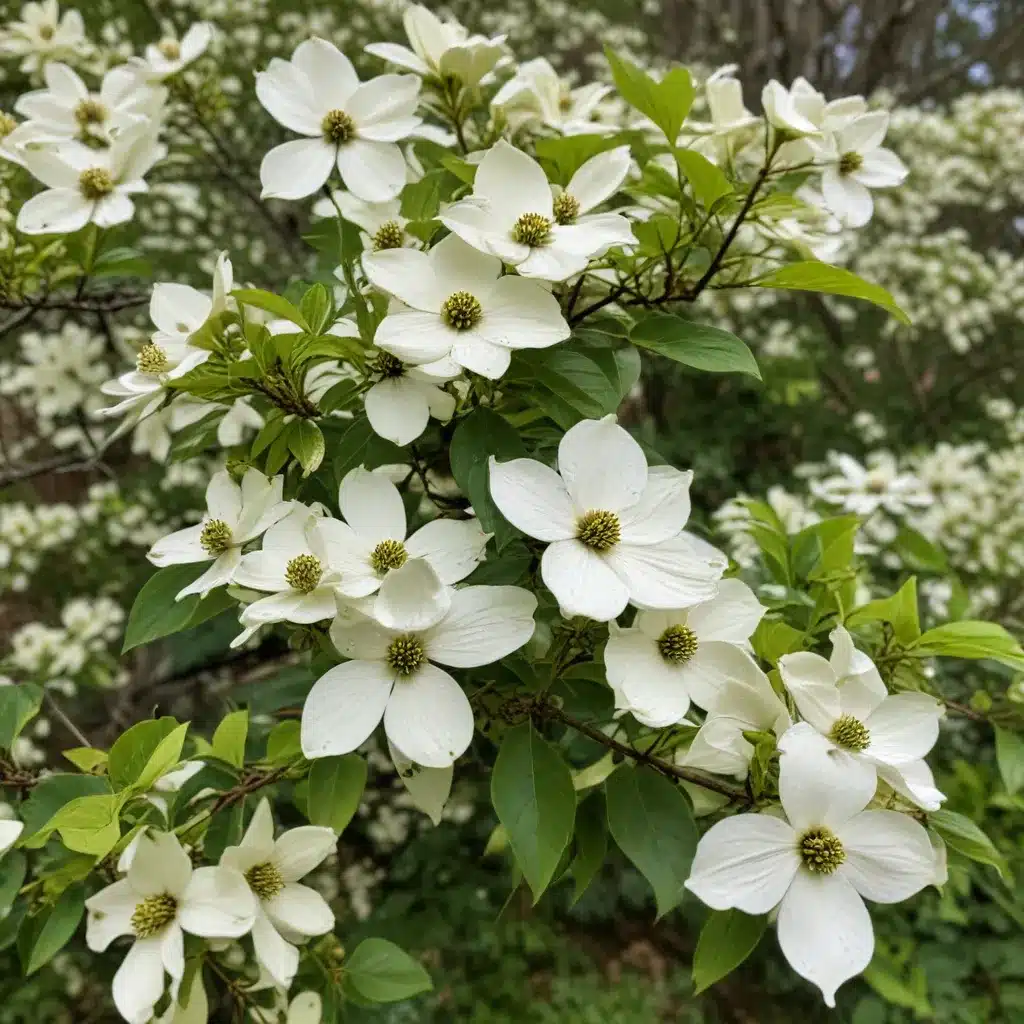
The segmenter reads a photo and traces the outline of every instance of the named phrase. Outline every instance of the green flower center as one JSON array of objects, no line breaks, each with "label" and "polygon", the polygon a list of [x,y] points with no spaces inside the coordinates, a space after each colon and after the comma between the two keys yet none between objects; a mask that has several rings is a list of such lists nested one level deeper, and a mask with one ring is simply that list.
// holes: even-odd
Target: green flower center
[{"label": "green flower center", "polygon": [[408,556],[403,543],[392,539],[388,539],[379,543],[374,549],[370,556],[370,564],[376,574],[383,574],[390,570],[400,568],[406,563]]},{"label": "green flower center", "polygon": [[373,247],[375,251],[399,248],[403,245],[404,233],[400,224],[394,220],[388,220],[379,227],[373,237]]},{"label": "green flower center", "polygon": [[260,900],[271,900],[285,888],[285,881],[279,869],[273,864],[268,862],[256,865],[248,870],[245,876],[250,887]]},{"label": "green flower center", "polygon": [[798,851],[806,868],[812,873],[828,875],[834,873],[847,857],[841,841],[828,828],[821,826],[807,830],[799,840]]},{"label": "green flower center", "polygon": [[663,659],[674,664],[684,664],[692,658],[698,649],[698,638],[692,629],[685,625],[677,624],[667,627],[657,641],[659,651]]},{"label": "green flower center", "polygon": [[170,895],[166,893],[147,897],[137,904],[131,918],[131,924],[133,931],[138,938],[148,938],[158,933],[175,919],[178,907],[177,899]]},{"label": "green flower center", "polygon": [[39,35],[42,40],[47,41],[51,40],[56,32],[54,26],[48,25],[42,25],[39,29]]},{"label": "green flower center", "polygon": [[839,172],[844,175],[852,173],[860,169],[863,164],[863,158],[861,154],[856,152],[843,153],[839,161]]},{"label": "green flower center", "polygon": [[325,138],[329,143],[342,144],[350,140],[355,134],[356,128],[354,120],[344,111],[337,108],[328,112],[323,118],[321,126]]},{"label": "green flower center", "polygon": [[14,117],[4,112],[0,111],[0,139],[4,139],[14,131],[17,126],[17,122]]},{"label": "green flower center", "polygon": [[218,519],[214,519],[206,522],[203,527],[200,537],[200,544],[204,551],[213,556],[217,556],[229,549],[232,545],[232,533],[225,521]]},{"label": "green flower center", "polygon": [[157,48],[163,57],[169,61],[174,61],[179,59],[181,55],[180,45],[178,41],[173,39],[165,39],[158,43]]},{"label": "green flower center", "polygon": [[621,535],[621,527],[618,517],[612,512],[600,510],[592,510],[580,517],[577,523],[577,539],[585,546],[598,552],[606,552],[619,542]]},{"label": "green flower center", "polygon": [[323,567],[321,561],[315,556],[308,554],[302,554],[295,557],[288,562],[285,573],[285,579],[291,587],[303,593],[310,593],[318,587],[323,575]]},{"label": "green flower center", "polygon": [[468,291],[459,291],[452,294],[446,299],[441,308],[441,316],[444,323],[457,330],[467,330],[475,326],[479,321],[482,315],[482,307],[478,299]]},{"label": "green flower center", "polygon": [[518,243],[533,247],[546,245],[550,240],[550,234],[552,223],[547,217],[536,213],[524,213],[516,221],[512,231],[513,239]]},{"label": "green flower center", "polygon": [[114,182],[110,172],[103,168],[91,168],[82,172],[79,177],[79,189],[84,198],[90,201],[99,201],[114,191]]},{"label": "green flower center", "polygon": [[137,370],[142,373],[157,374],[167,372],[171,367],[165,350],[155,343],[150,342],[143,346],[137,355],[136,362]]},{"label": "green flower center", "polygon": [[417,637],[410,635],[396,637],[387,648],[386,660],[391,669],[401,676],[407,677],[416,671],[426,660],[426,655],[422,643]]},{"label": "green flower center", "polygon": [[567,192],[563,192],[554,199],[553,209],[555,221],[561,225],[572,224],[580,213],[580,205],[578,199]]},{"label": "green flower center", "polygon": [[853,752],[859,752],[865,750],[870,744],[870,733],[860,720],[849,714],[844,714],[833,723],[829,736],[837,745]]},{"label": "green flower center", "polygon": [[371,366],[371,371],[377,373],[384,379],[401,377],[404,373],[405,369],[404,365],[401,360],[387,352],[381,351]]},{"label": "green flower center", "polygon": [[99,124],[107,119],[107,111],[103,104],[94,99],[89,98],[80,102],[74,111],[74,117],[79,124],[84,127],[95,124]]}]

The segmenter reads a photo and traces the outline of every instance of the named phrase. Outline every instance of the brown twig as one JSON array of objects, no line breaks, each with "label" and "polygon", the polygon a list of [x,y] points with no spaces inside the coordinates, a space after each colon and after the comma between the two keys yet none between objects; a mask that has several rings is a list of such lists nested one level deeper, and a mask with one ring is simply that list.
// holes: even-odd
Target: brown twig
[{"label": "brown twig", "polygon": [[[131,293],[112,292],[103,294],[77,296],[72,294],[45,296],[41,298],[27,298],[18,300],[0,296],[0,309],[33,312],[44,310],[53,310],[77,312],[114,312],[143,305],[150,301],[150,293]],[[17,317],[0,326],[0,333],[4,333],[13,326],[17,326]]]}]

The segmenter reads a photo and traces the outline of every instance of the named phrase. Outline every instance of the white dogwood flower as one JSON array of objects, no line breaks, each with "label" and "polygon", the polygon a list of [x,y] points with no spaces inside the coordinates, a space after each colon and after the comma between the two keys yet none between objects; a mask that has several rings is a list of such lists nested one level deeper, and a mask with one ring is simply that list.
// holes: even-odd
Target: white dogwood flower
[{"label": "white dogwood flower", "polygon": [[333,928],[334,915],[324,898],[315,890],[299,883],[300,879],[320,865],[336,847],[337,837],[332,829],[316,826],[302,826],[286,831],[275,840],[273,818],[269,801],[265,797],[260,802],[239,845],[226,848],[220,859],[221,867],[238,872],[256,899],[258,909],[252,928],[252,937],[257,960],[279,986],[288,990],[298,969],[299,951],[289,938],[304,938],[325,934]]},{"label": "white dogwood flower", "polygon": [[900,903],[933,882],[937,860],[925,829],[909,816],[889,810],[865,810],[875,790],[862,776],[850,776],[831,757],[827,744],[804,722],[789,729],[780,740],[780,796],[785,818],[768,813],[742,813],[716,823],[700,840],[686,887],[714,910],[738,909],[748,914],[764,914],[778,907],[777,930],[781,950],[792,968],[821,989],[826,1005],[834,1007],[837,987],[867,968],[874,949],[873,927],[863,899],[884,903]]},{"label": "white dogwood flower", "polygon": [[373,343],[405,362],[421,365],[448,358],[457,365],[492,379],[499,379],[509,367],[512,350],[522,348],[545,348],[569,338],[571,331],[554,296],[540,284],[513,275],[501,276],[501,259],[472,248],[455,235],[450,235],[426,252],[397,248],[363,255],[363,267],[372,284],[398,300],[378,327]]},{"label": "white dogwood flower", "polygon": [[514,76],[499,89],[491,102],[492,107],[502,112],[515,130],[527,124],[539,123],[567,135],[584,134],[608,131],[608,126],[596,123],[593,119],[599,103],[612,91],[610,86],[600,83],[591,83],[571,89],[567,81],[561,78],[547,59],[540,57],[521,63]]},{"label": "white dogwood flower", "polygon": [[905,515],[911,508],[927,507],[934,499],[923,483],[913,474],[900,471],[896,458],[889,452],[873,452],[866,467],[848,454],[829,452],[828,460],[838,471],[837,475],[811,482],[811,492],[817,497],[858,515],[869,516],[881,509],[895,516]]},{"label": "white dogwood flower", "polygon": [[501,464],[490,458],[490,490],[497,507],[512,524],[530,536],[548,543],[540,563],[544,582],[554,594],[565,617],[579,615],[605,622],[616,618],[630,601],[642,608],[678,609],[709,600],[718,591],[718,582],[727,565],[727,558],[701,539],[682,531],[690,512],[689,487],[693,475],[667,466],[648,467],[644,453],[637,442],[612,417],[580,421],[563,436],[558,449],[558,472],[528,457]]},{"label": "white dogwood flower", "polygon": [[172,978],[172,993],[176,993],[185,971],[184,932],[209,938],[237,938],[251,930],[257,913],[256,902],[246,883],[235,872],[216,867],[193,868],[190,858],[174,835],[147,830],[138,844],[125,877],[104,888],[85,902],[88,913],[86,939],[90,951],[103,952],[119,936],[134,936],[134,942],[113,979],[113,999],[120,1015],[131,1024],[147,1024],[165,988],[165,973]]},{"label": "white dogwood flower", "polygon": [[10,850],[20,837],[24,829],[24,824],[20,821],[8,819],[2,819],[0,822],[0,857]]},{"label": "white dogwood flower", "polygon": [[212,290],[210,295],[188,285],[160,282],[154,285],[149,309],[150,317],[157,329],[152,336],[153,344],[160,345],[170,342],[188,341],[207,324],[210,318],[223,312],[228,308],[230,295],[233,284],[233,266],[226,252],[220,252],[215,265],[212,278]]},{"label": "white dogwood flower", "polygon": [[471,35],[465,27],[455,20],[442,21],[423,5],[411,4],[404,10],[403,23],[411,48],[386,42],[368,44],[365,48],[367,52],[420,75],[439,78],[454,77],[466,86],[474,86],[491,71],[505,52],[505,35],[489,38],[479,35]]},{"label": "white dogwood flower", "polygon": [[207,22],[193,23],[180,40],[169,36],[154,44],[147,45],[144,58],[132,57],[129,64],[139,76],[146,80],[162,80],[172,76],[196,60],[205,52],[213,38],[213,25]]},{"label": "white dogwood flower", "polygon": [[201,523],[175,532],[156,542],[146,556],[157,567],[213,561],[209,569],[177,594],[176,601],[194,593],[205,597],[212,589],[230,583],[242,557],[242,547],[263,533],[290,511],[292,504],[282,501],[283,477],[267,478],[255,468],[248,468],[239,486],[225,469],[212,475],[206,491],[207,513]]},{"label": "white dogwood flower", "polygon": [[758,123],[758,119],[746,107],[743,99],[742,84],[734,75],[737,65],[730,65],[718,69],[708,77],[705,83],[705,93],[711,118],[711,131],[720,134],[727,134],[743,130]]},{"label": "white dogwood flower", "polygon": [[707,710],[714,705],[732,662],[732,651],[745,646],[765,611],[747,585],[738,579],[721,580],[715,597],[685,609],[639,611],[632,627],[624,630],[612,622],[604,657],[608,681],[617,695],[617,708],[629,710],[638,721],[657,729],[681,722],[692,700]]},{"label": "white dogwood flower", "polygon": [[[332,668],[315,683],[303,708],[301,734],[303,752],[310,758],[346,753],[359,747],[383,720],[388,741],[410,761],[429,768],[447,768],[467,749],[474,733],[474,715],[468,699],[455,679],[436,665],[465,668],[491,664],[523,646],[533,634],[536,598],[525,589],[509,586],[469,586],[451,593],[448,611],[425,628],[386,628],[368,618],[339,617],[331,627],[331,638],[338,650],[352,660]],[[416,612],[432,596],[431,580],[423,573],[411,579],[406,603]]]},{"label": "white dogwood flower", "polygon": [[361,84],[349,59],[327,40],[314,38],[299,44],[289,62],[274,57],[266,71],[257,73],[256,93],[263,106],[282,126],[307,137],[285,143],[266,153],[260,168],[264,198],[299,199],[314,193],[326,182],[335,165],[347,189],[365,201],[382,202],[398,196],[406,181],[406,160],[397,142],[412,135],[422,122],[415,114],[421,81],[416,76],[385,74]]},{"label": "white dogwood flower", "polygon": [[409,444],[423,433],[431,417],[443,422],[449,422],[457,407],[455,396],[443,389],[442,385],[461,376],[463,368],[448,357],[419,365],[406,364],[391,354],[382,350],[369,366],[377,378],[365,395],[365,411],[370,425],[377,434],[399,445]]},{"label": "white dogwood flower", "polygon": [[622,147],[593,157],[578,170],[564,193],[555,198],[543,168],[531,157],[501,139],[485,155],[476,172],[472,195],[449,206],[440,217],[443,224],[474,248],[514,266],[521,276],[559,282],[583,270],[590,260],[604,255],[611,247],[636,243],[629,222],[619,213],[583,215],[618,191],[629,169],[629,147]]},{"label": "white dogwood flower", "polygon": [[798,103],[799,89],[796,96],[779,82],[773,79],[764,86],[762,92],[762,105],[765,117],[773,127],[789,136],[797,136],[816,135],[819,131],[819,126],[802,111]]},{"label": "white dogwood flower", "polygon": [[836,760],[847,764],[847,772],[865,774],[873,783],[877,775],[927,810],[937,810],[945,796],[936,788],[923,759],[937,741],[943,707],[933,696],[915,691],[890,695],[870,657],[855,648],[847,630],[839,626],[830,633],[833,648],[830,660],[808,651],[784,655],[778,662],[779,672],[803,719],[827,739]]},{"label": "white dogwood flower", "polygon": [[366,202],[348,191],[336,190],[332,194],[333,198],[322,198],[315,203],[312,211],[314,216],[330,218],[338,216],[339,209],[342,218],[361,227],[364,247],[376,251],[410,245],[415,240],[404,230],[409,220],[401,215],[401,200],[397,198],[381,202]]},{"label": "white dogwood flower", "polygon": [[144,176],[166,153],[166,147],[157,141],[153,126],[148,121],[128,126],[116,135],[108,149],[96,150],[76,141],[58,143],[51,146],[26,147],[20,151],[24,166],[48,188],[29,199],[20,209],[16,224],[18,230],[30,234],[58,233],[67,234],[77,231],[90,222],[103,229],[130,220],[135,213],[131,195],[148,191]]},{"label": "white dogwood flower", "polygon": [[76,9],[67,10],[62,17],[57,0],[32,1],[21,7],[21,21],[13,21],[0,30],[0,56],[23,58],[19,70],[28,73],[36,72],[47,60],[61,60],[85,53],[89,48],[82,14]]}]

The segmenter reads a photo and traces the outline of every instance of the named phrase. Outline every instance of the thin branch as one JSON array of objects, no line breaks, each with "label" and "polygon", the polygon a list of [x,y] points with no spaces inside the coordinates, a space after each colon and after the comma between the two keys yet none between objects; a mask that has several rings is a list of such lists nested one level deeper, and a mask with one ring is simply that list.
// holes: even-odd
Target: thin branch
[{"label": "thin branch", "polygon": [[5,470],[0,470],[0,487],[4,487],[16,482],[55,472],[63,473],[81,471],[90,471],[97,468],[98,464],[94,458],[84,459],[77,455],[73,456],[62,455],[38,462],[19,466],[15,466]]},{"label": "thin branch", "polygon": [[[105,294],[79,296],[72,294],[63,295],[58,294],[37,299],[27,298],[20,300],[0,296],[0,309],[24,311],[29,315],[42,310],[54,310],[80,312],[110,313],[147,304],[150,300],[149,293],[127,293],[114,292]],[[0,334],[18,325],[19,319],[16,317],[0,326]]]},{"label": "thin branch", "polygon": [[92,743],[84,733],[70,718],[63,710],[50,692],[44,690],[44,701],[48,709],[61,723],[65,728],[82,746],[91,747]]}]

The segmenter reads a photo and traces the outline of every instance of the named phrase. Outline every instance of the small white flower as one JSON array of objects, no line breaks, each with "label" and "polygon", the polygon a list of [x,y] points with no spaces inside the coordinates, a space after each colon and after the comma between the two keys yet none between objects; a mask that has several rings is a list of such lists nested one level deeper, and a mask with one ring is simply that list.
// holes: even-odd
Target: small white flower
[{"label": "small white flower", "polygon": [[522,348],[544,348],[565,340],[571,333],[554,296],[540,284],[514,275],[501,276],[501,259],[478,251],[451,234],[426,253],[409,249],[396,249],[364,254],[363,267],[372,284],[398,299],[377,329],[374,343],[404,362],[425,365],[449,358],[453,363],[492,379],[499,379],[509,367],[512,350]]},{"label": "small white flower", "polygon": [[264,157],[260,171],[264,198],[299,199],[314,193],[326,182],[335,166],[349,191],[368,202],[382,202],[398,196],[406,181],[406,161],[397,142],[412,135],[422,122],[415,114],[421,82],[416,76],[387,74],[361,84],[351,63],[334,45],[315,37],[297,46],[290,63],[275,57],[266,71],[257,74],[256,91],[261,104],[281,125],[307,138],[281,144]]},{"label": "small white flower", "polygon": [[454,77],[466,86],[475,86],[491,71],[504,53],[504,35],[491,38],[470,34],[466,28],[455,20],[442,21],[423,5],[413,4],[406,8],[403,17],[403,24],[412,49],[393,43],[374,43],[364,47],[367,52],[421,75],[432,75],[439,78]]},{"label": "small white flower", "polygon": [[735,64],[715,71],[705,82],[705,92],[714,132],[722,134],[736,132],[758,123],[758,119],[746,108],[743,99],[741,82],[733,76]]},{"label": "small white flower", "polygon": [[207,49],[213,37],[213,26],[206,22],[197,22],[190,26],[180,41],[170,36],[157,43],[146,46],[144,58],[132,57],[130,64],[137,74],[147,80],[162,80],[175,74],[200,57]]},{"label": "small white flower", "polygon": [[781,950],[792,968],[821,989],[826,1005],[834,1007],[837,987],[868,967],[874,946],[872,923],[863,900],[892,904],[906,899],[934,881],[937,858],[924,828],[909,816],[886,810],[865,810],[874,793],[873,783],[860,776],[849,777],[832,759],[824,741],[805,722],[791,728],[780,740],[780,796],[785,818],[768,813],[741,813],[715,824],[700,840],[686,887],[714,910],[738,909],[748,914],[765,914],[778,906],[777,929]]},{"label": "small white flower", "polygon": [[20,150],[24,166],[47,187],[46,191],[32,197],[22,206],[17,219],[17,229],[28,234],[54,233],[69,234],[91,222],[100,227],[109,227],[130,220],[135,213],[131,195],[148,191],[144,176],[166,153],[166,147],[157,142],[153,127],[147,122],[127,126],[113,140],[109,150],[96,150],[74,141],[39,147],[29,146]]},{"label": "small white flower", "polygon": [[738,579],[722,579],[715,597],[686,609],[639,611],[632,627],[625,630],[612,623],[604,657],[608,681],[617,695],[616,708],[630,711],[639,721],[656,729],[681,722],[692,700],[705,709],[713,707],[733,662],[733,651],[744,648],[765,611],[748,586]]},{"label": "small white flower", "polygon": [[20,821],[8,819],[0,819],[0,857],[2,857],[17,841],[22,833],[25,825]]},{"label": "small white flower", "polygon": [[831,503],[842,505],[845,510],[863,516],[868,516],[881,509],[895,516],[905,515],[910,508],[927,507],[934,499],[921,481],[911,473],[900,473],[895,457],[886,451],[871,454],[867,468],[846,453],[829,453],[829,462],[839,471],[839,475],[812,482],[810,488],[813,495]]},{"label": "small white flower", "polygon": [[539,122],[566,135],[591,133],[608,131],[607,126],[595,123],[593,118],[600,101],[611,92],[611,87],[600,83],[592,83],[571,89],[544,57],[530,60],[520,65],[514,77],[504,84],[491,101],[492,107],[501,111],[516,130],[526,124]]},{"label": "small white flower", "polygon": [[[453,677],[432,663],[463,669],[493,663],[523,646],[533,634],[536,598],[525,589],[509,586],[470,586],[451,593],[448,611],[425,627],[388,629],[368,618],[341,617],[332,625],[331,638],[338,650],[351,660],[328,671],[314,685],[303,708],[301,734],[303,751],[309,759],[354,751],[371,735],[382,719],[388,740],[408,761],[431,768],[447,768],[467,749],[474,733],[474,716],[468,698]],[[438,580],[430,571],[404,575],[409,584],[404,601],[413,615],[432,603]]]},{"label": "small white flower", "polygon": [[139,842],[126,876],[87,899],[87,945],[93,952],[103,952],[117,937],[134,935],[134,942],[113,980],[113,1000],[119,1012],[130,1024],[147,1024],[164,990],[164,972],[172,978],[172,993],[176,993],[185,971],[184,932],[209,938],[237,938],[251,930],[257,911],[256,901],[245,882],[235,872],[216,867],[193,869],[191,860],[173,834],[148,831]]},{"label": "small white flower", "polygon": [[258,910],[252,928],[252,937],[257,960],[279,986],[289,989],[298,968],[299,951],[289,938],[303,938],[325,934],[333,928],[334,915],[323,897],[312,888],[299,884],[299,880],[320,865],[336,847],[337,837],[331,829],[317,826],[303,826],[288,830],[275,840],[273,819],[269,802],[265,798],[260,801],[240,845],[227,848],[220,859],[221,867],[238,872],[256,900]]},{"label": "small white flower", "polygon": [[256,469],[248,468],[239,486],[225,469],[214,474],[206,490],[207,513],[201,523],[173,533],[156,542],[146,556],[154,565],[161,567],[213,560],[213,566],[177,594],[176,601],[194,593],[205,597],[212,589],[230,583],[242,557],[242,547],[263,533],[291,510],[291,504],[282,500],[283,476],[268,479]]},{"label": "small white flower", "polygon": [[440,386],[461,376],[463,368],[448,357],[420,365],[408,365],[389,353],[382,351],[370,367],[379,377],[365,395],[365,409],[368,421],[377,434],[399,445],[409,444],[423,433],[431,417],[447,423],[455,413],[456,399]]},{"label": "small white flower", "polygon": [[936,699],[923,693],[909,691],[890,696],[871,658],[855,648],[847,630],[839,626],[829,635],[834,647],[829,661],[809,651],[784,655],[778,662],[779,672],[803,719],[826,738],[836,761],[844,763],[849,774],[861,773],[874,782],[876,775],[927,810],[937,810],[945,797],[935,786],[929,770],[923,759],[937,741],[943,709]]},{"label": "small white flower", "polygon": [[27,73],[35,72],[47,60],[64,59],[85,53],[89,49],[83,18],[79,11],[71,9],[61,17],[57,0],[32,1],[23,5],[20,21],[11,22],[0,33],[0,56],[23,57],[20,70]]},{"label": "small white flower", "polygon": [[405,230],[409,220],[401,215],[401,200],[396,198],[382,202],[366,202],[350,192],[335,190],[332,199],[322,198],[315,203],[312,211],[314,216],[328,218],[337,216],[339,210],[344,219],[359,226],[363,231],[362,240],[365,247],[374,251],[411,245],[414,240]]},{"label": "small white flower", "polygon": [[629,147],[621,147],[590,159],[577,171],[564,193],[556,199],[542,167],[532,157],[501,140],[487,152],[476,171],[472,195],[449,206],[440,218],[443,224],[474,248],[514,266],[521,276],[559,282],[582,271],[590,260],[601,256],[614,246],[636,244],[629,222],[619,212],[581,216],[612,196],[619,189],[629,169]]},{"label": "small white flower", "polygon": [[762,89],[762,105],[765,116],[772,126],[790,136],[817,135],[820,127],[800,110],[797,101],[798,92],[796,97],[778,81],[772,79]]},{"label": "small white flower", "polygon": [[667,466],[648,467],[644,453],[635,440],[609,416],[601,420],[584,420],[565,433],[558,448],[558,472],[533,459],[519,459],[500,464],[490,458],[490,488],[493,499],[504,516],[524,533],[548,543],[541,562],[542,578],[557,599],[564,617],[580,615],[606,622],[617,617],[631,600],[639,608],[681,608],[713,598],[728,560],[703,540],[682,531],[690,512],[689,487],[693,475]]}]

